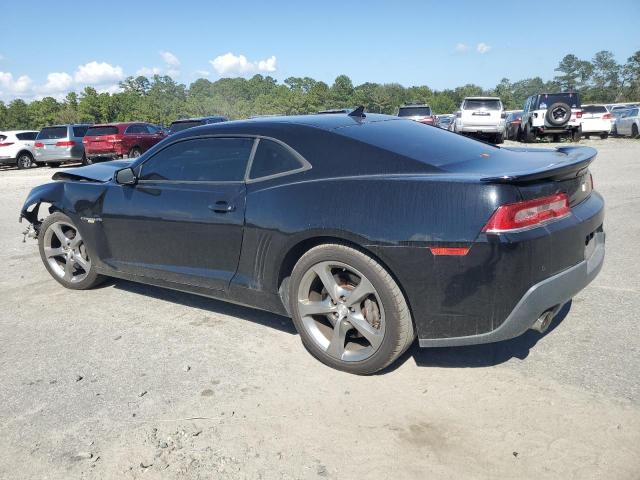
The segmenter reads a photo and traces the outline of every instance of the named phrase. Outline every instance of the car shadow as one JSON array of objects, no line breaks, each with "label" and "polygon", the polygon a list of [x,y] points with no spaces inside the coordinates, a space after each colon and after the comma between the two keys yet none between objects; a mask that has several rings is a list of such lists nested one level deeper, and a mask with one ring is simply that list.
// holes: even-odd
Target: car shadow
[{"label": "car shadow", "polygon": [[523,334],[515,338],[499,342],[477,345],[453,347],[420,348],[417,341],[393,364],[378,373],[382,374],[387,373],[398,368],[407,361],[412,358],[419,367],[466,368],[474,368],[495,366],[515,358],[523,360],[528,356],[531,349],[542,339],[551,332],[565,319],[571,308],[571,300],[559,310],[547,330],[543,334],[533,330],[528,330]]},{"label": "car shadow", "polygon": [[[397,360],[376,374],[381,375],[392,372],[412,358],[418,367],[467,368],[476,368],[496,366],[514,358],[524,360],[539,341],[554,330],[567,316],[571,308],[571,301],[568,301],[558,312],[544,334],[530,329],[518,337],[512,339],[494,343],[467,346],[420,348],[417,341]],[[96,288],[112,287],[132,293],[171,302],[217,314],[232,316],[293,335],[298,335],[293,322],[287,317],[202,296],[130,281],[111,278]]]},{"label": "car shadow", "polygon": [[107,287],[112,286],[117,289],[182,305],[195,308],[215,314],[228,315],[242,320],[246,320],[293,335],[298,334],[290,318],[272,313],[202,296],[130,281],[117,279],[110,279],[100,287]]}]

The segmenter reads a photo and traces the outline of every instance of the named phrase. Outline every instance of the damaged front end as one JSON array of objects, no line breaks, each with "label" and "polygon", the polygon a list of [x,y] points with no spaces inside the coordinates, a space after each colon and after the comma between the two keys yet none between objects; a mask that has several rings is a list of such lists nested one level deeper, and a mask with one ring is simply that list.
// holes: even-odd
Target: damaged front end
[{"label": "damaged front end", "polygon": [[29,194],[21,210],[19,222],[25,219],[30,223],[23,233],[24,237],[22,241],[26,241],[26,237],[37,239],[42,221],[39,217],[40,208],[42,203],[46,203],[50,204],[49,213],[53,213],[55,211],[62,210],[62,202],[64,191],[64,184],[60,182],[53,182],[35,187]]}]

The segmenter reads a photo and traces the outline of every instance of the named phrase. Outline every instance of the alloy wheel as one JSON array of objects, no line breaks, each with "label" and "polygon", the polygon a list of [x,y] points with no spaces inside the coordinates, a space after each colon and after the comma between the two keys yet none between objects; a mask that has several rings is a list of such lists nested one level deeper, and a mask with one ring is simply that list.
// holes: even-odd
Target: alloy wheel
[{"label": "alloy wheel", "polygon": [[32,160],[30,156],[25,154],[23,154],[18,158],[17,162],[20,169],[24,169],[29,168],[32,166]]},{"label": "alloy wheel", "polygon": [[44,234],[44,254],[49,265],[53,273],[65,282],[74,283],[80,282],[86,278],[90,271],[91,267],[91,262],[85,245],[76,227],[69,223],[59,221],[50,225]]},{"label": "alloy wheel", "polygon": [[366,360],[376,352],[384,339],[385,329],[385,318],[384,309],[378,293],[372,283],[360,272],[347,264],[335,261],[317,263],[305,273],[298,287],[297,305],[304,328],[315,344],[335,359],[350,362]]}]

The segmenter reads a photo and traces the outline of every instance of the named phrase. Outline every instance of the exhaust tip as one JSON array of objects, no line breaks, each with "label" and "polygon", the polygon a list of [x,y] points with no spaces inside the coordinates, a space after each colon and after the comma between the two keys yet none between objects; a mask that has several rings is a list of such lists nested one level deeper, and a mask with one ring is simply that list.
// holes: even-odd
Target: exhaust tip
[{"label": "exhaust tip", "polygon": [[554,317],[554,310],[550,310],[543,313],[534,323],[530,328],[540,333],[544,333],[548,328],[552,321]]}]

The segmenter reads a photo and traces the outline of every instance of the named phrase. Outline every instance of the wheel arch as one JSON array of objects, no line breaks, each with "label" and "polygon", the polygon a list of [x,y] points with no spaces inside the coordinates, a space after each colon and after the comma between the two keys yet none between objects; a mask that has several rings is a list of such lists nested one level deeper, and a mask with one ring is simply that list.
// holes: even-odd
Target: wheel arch
[{"label": "wheel arch", "polygon": [[35,160],[35,155],[29,150],[25,148],[22,149],[17,152],[16,157],[16,161],[22,154],[26,154],[30,156],[32,160]]},{"label": "wheel arch", "polygon": [[290,247],[280,262],[277,283],[278,292],[287,311],[289,310],[288,281],[295,266],[302,256],[314,247],[327,244],[338,244],[347,246],[355,249],[369,256],[383,267],[394,280],[402,292],[410,312],[415,329],[415,321],[413,321],[413,313],[410,299],[403,285],[387,261],[365,244],[343,236],[327,234],[318,234],[301,239]]}]

